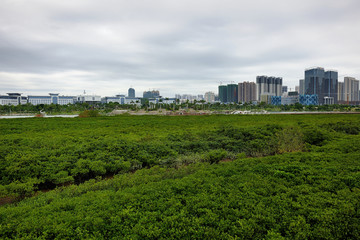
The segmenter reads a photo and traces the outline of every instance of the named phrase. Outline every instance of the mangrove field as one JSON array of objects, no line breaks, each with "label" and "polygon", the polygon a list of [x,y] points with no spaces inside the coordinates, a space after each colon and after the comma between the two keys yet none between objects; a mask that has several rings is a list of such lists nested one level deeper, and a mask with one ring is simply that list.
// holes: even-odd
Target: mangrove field
[{"label": "mangrove field", "polygon": [[157,116],[135,116],[125,115],[110,117],[0,119],[0,239],[360,239],[360,115],[354,114],[319,115],[259,115]]}]

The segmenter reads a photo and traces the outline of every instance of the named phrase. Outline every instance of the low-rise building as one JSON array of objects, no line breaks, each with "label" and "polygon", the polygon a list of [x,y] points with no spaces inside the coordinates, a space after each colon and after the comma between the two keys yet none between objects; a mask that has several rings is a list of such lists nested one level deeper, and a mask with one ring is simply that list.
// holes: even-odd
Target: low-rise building
[{"label": "low-rise building", "polygon": [[164,98],[166,99],[161,99],[161,102],[164,104],[176,104],[177,102],[176,103],[176,98]]},{"label": "low-rise building", "polygon": [[270,103],[271,105],[275,105],[277,106],[281,105],[282,101],[282,97],[280,96],[271,96],[270,99]]},{"label": "low-rise building", "polygon": [[87,103],[92,104],[101,103],[101,96],[97,95],[80,95],[76,97],[76,102],[83,103]]},{"label": "low-rise building", "polygon": [[105,97],[101,99],[101,102],[107,104],[112,102],[114,103],[125,104],[125,95],[117,95],[114,97]]},{"label": "low-rise building", "polygon": [[294,105],[294,104],[299,102],[299,95],[297,91],[293,91],[295,92],[288,92],[283,95],[285,96],[282,96],[281,103],[283,105]]},{"label": "low-rise building", "polygon": [[55,93],[49,93],[49,96],[41,96],[29,95],[28,98],[28,103],[33,104],[31,105],[48,104],[57,104],[61,105],[74,104],[76,100],[76,97],[74,96],[59,96],[59,94]]},{"label": "low-rise building", "polygon": [[126,97],[125,100],[125,104],[135,104],[140,106],[141,104],[141,98],[134,98]]},{"label": "low-rise building", "polygon": [[260,102],[263,102],[267,104],[271,104],[271,97],[274,96],[275,96],[275,94],[269,93],[264,93],[260,95]]},{"label": "low-rise building", "polygon": [[21,93],[6,93],[9,95],[0,95],[0,105],[17,105],[26,104],[27,102],[27,97],[23,96],[21,96]]},{"label": "low-rise building", "polygon": [[334,97],[324,97],[324,105],[330,105],[334,104]]}]

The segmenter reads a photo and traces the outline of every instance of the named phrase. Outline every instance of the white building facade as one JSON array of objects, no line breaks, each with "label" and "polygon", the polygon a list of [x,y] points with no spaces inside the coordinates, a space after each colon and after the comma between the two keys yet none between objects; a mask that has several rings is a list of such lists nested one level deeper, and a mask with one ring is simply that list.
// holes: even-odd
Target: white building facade
[{"label": "white building facade", "polygon": [[27,100],[29,101],[27,102],[33,105],[37,105],[42,104],[46,105],[51,104],[57,104],[62,105],[73,104],[75,103],[76,97],[72,96],[59,96],[59,94],[55,93],[49,93],[49,96],[39,96],[29,95]]},{"label": "white building facade", "polygon": [[23,104],[27,104],[27,97],[21,96],[21,93],[7,93],[8,95],[7,97],[6,95],[0,96],[0,105],[14,105],[14,106]]},{"label": "white building facade", "polygon": [[215,94],[212,92],[206,92],[205,94],[205,98],[204,100],[209,103],[214,103],[215,101]]}]

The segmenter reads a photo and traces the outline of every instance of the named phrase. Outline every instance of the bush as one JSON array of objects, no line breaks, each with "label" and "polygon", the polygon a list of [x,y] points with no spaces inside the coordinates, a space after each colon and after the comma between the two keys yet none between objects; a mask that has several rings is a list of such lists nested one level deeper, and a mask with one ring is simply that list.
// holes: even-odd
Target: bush
[{"label": "bush", "polygon": [[214,150],[210,151],[204,155],[204,161],[213,164],[213,163],[217,163],[221,160],[225,159],[226,158],[228,154],[227,151],[226,151],[222,149],[216,149],[218,150]]},{"label": "bush", "polygon": [[277,140],[278,138],[278,148],[277,152],[281,154],[281,153],[299,151],[303,151],[304,147],[304,138],[303,134],[298,127],[286,127],[281,131],[276,134]]},{"label": "bush", "polygon": [[328,129],[336,131],[336,132],[340,132],[352,135],[356,135],[360,133],[360,127],[358,122],[347,122],[343,121],[345,122],[330,123],[323,126],[327,129]]},{"label": "bush", "polygon": [[313,127],[309,127],[304,130],[304,139],[305,143],[309,143],[309,144],[318,146],[322,146],[325,140],[329,140],[331,137],[329,133],[325,130],[319,128]]},{"label": "bush", "polygon": [[100,115],[98,111],[96,110],[86,110],[82,112],[79,115],[80,118],[93,117],[99,117]]}]

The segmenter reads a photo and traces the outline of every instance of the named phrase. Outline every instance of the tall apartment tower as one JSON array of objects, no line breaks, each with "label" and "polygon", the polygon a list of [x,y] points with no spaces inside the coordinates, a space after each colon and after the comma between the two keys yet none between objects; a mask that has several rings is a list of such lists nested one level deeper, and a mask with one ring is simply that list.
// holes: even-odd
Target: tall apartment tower
[{"label": "tall apartment tower", "polygon": [[286,86],[282,86],[282,93],[284,93],[288,92],[288,87]]},{"label": "tall apartment tower", "polygon": [[299,82],[299,94],[304,95],[305,93],[305,80],[304,79],[300,79]]},{"label": "tall apartment tower", "polygon": [[282,94],[282,78],[278,77],[258,76],[256,77],[257,91],[257,100],[260,101],[261,101],[261,95],[281,96]]},{"label": "tall apartment tower", "polygon": [[215,103],[215,94],[212,92],[206,92],[204,96],[204,100],[207,102],[213,103],[214,101]]},{"label": "tall apartment tower", "polygon": [[324,75],[325,79],[324,77],[323,87],[324,97],[331,98],[333,98],[333,103],[336,104],[337,104],[338,95],[337,97],[338,91],[338,72],[336,71],[326,71]]},{"label": "tall apartment tower", "polygon": [[335,71],[327,71],[325,72],[324,68],[316,67],[318,68],[311,68],[305,70],[305,95],[312,95],[314,94],[318,95],[318,100],[320,105],[324,104],[324,99],[326,96],[327,101],[331,98],[333,98],[333,101],[336,105],[338,97],[337,95],[338,93],[338,73]]},{"label": "tall apartment tower", "polygon": [[244,82],[238,84],[238,100],[239,104],[241,101],[242,103],[247,102],[247,103],[258,100],[257,99],[256,94],[256,83],[254,82]]},{"label": "tall apartment tower", "polygon": [[359,101],[359,81],[352,77],[344,77],[344,95],[345,101]]},{"label": "tall apartment tower", "polygon": [[238,85],[236,84],[228,84],[227,87],[227,102],[230,103],[238,103]]},{"label": "tall apartment tower", "polygon": [[345,93],[344,95],[345,91],[344,86],[344,82],[338,82],[338,101],[343,101],[347,100],[345,98]]},{"label": "tall apartment tower", "polygon": [[153,90],[151,91],[144,91],[143,94],[143,98],[148,98],[146,99],[152,98],[156,98],[160,97],[160,94],[158,90]]},{"label": "tall apartment tower", "polygon": [[218,88],[218,94],[220,102],[225,103],[227,102],[227,86],[223,85],[220,85]]},{"label": "tall apartment tower", "polygon": [[305,94],[308,95],[318,94],[318,98],[320,98],[320,91],[324,77],[324,72],[325,72],[323,68],[313,68],[311,69],[306,69],[305,72]]},{"label": "tall apartment tower", "polygon": [[135,89],[131,88],[129,88],[128,91],[128,97],[131,98],[135,98]]}]

